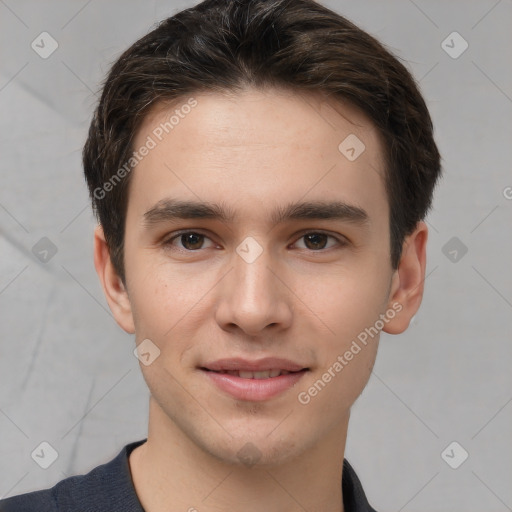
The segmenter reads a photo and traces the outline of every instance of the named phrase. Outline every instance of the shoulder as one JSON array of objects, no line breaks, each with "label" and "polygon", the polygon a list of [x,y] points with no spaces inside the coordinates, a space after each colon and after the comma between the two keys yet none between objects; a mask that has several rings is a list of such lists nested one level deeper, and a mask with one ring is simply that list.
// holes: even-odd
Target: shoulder
[{"label": "shoulder", "polygon": [[57,512],[58,510],[54,492],[56,485],[54,488],[36,491],[0,500],[0,512]]},{"label": "shoulder", "polygon": [[136,447],[146,440],[135,442],[125,446],[114,459],[96,467],[86,474],[82,475],[72,476],[62,480],[51,488],[31,492],[0,500],[0,512],[64,512],[85,511],[92,512],[108,510],[112,512],[119,510],[139,512],[141,509],[133,487],[128,462],[128,455]]},{"label": "shoulder", "polygon": [[360,480],[357,475],[354,469],[347,459],[344,459],[343,463],[342,480],[342,487],[344,507],[346,512],[377,512],[369,503]]}]

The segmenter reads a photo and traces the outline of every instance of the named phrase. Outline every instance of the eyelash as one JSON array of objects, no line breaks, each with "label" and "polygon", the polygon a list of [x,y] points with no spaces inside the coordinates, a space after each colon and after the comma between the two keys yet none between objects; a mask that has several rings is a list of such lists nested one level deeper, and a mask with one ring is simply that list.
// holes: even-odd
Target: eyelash
[{"label": "eyelash", "polygon": [[[172,242],[177,239],[184,235],[188,234],[192,234],[204,236],[206,238],[211,240],[207,235],[199,231],[185,230],[173,233],[172,236],[163,240],[162,245],[166,247],[172,247]],[[326,235],[327,237],[335,240],[338,244],[338,248],[344,247],[348,244],[347,240],[343,237],[339,238],[329,233],[322,231],[315,230],[311,231],[302,232],[297,240],[297,241],[303,238],[307,235],[314,234]],[[316,250],[308,249],[304,249],[313,253],[320,253],[325,252],[334,248],[332,247],[329,248]],[[190,250],[182,248],[177,249],[182,252],[193,253],[199,252],[202,249]]]}]

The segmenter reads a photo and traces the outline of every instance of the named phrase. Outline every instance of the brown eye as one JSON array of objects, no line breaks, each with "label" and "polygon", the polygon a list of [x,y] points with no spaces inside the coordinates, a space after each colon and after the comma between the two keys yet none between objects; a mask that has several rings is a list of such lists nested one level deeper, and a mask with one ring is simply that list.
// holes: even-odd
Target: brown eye
[{"label": "brown eye", "polygon": [[313,233],[304,236],[304,240],[306,241],[306,246],[310,249],[315,250],[320,249],[324,249],[327,241],[328,236],[324,234]]},{"label": "brown eye", "polygon": [[[180,250],[192,252],[201,249],[204,244],[204,240],[210,240],[206,236],[200,233],[194,232],[181,232],[164,242],[164,245],[167,246],[175,247]],[[179,241],[181,244],[176,247],[175,241]]]},{"label": "brown eye", "polygon": [[180,236],[180,240],[183,245],[186,249],[193,250],[199,249],[203,242],[204,235],[193,233],[185,234]]},{"label": "brown eye", "polygon": [[330,245],[332,246],[326,248],[328,239],[332,239],[337,242],[337,245],[341,246],[345,244],[340,240],[333,236],[326,233],[318,232],[309,232],[301,236],[300,240],[304,240],[306,249],[314,251],[320,251],[334,246]]}]

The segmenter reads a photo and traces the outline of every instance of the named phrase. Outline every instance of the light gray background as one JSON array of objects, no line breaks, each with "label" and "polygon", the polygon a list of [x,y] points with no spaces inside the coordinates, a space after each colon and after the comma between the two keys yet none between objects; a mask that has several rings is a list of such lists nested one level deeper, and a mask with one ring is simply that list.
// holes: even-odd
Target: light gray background
[{"label": "light gray background", "polygon": [[[436,192],[434,209],[428,219],[430,226],[426,288],[423,304],[407,332],[399,336],[382,335],[376,366],[368,386],[354,406],[345,455],[358,472],[370,501],[379,511],[512,511],[512,393],[510,364],[512,352],[512,245],[511,234],[512,198],[512,140],[511,1],[333,1],[324,2],[378,38],[407,63],[419,82],[433,117],[445,175]],[[0,0],[1,73],[0,78],[1,137],[0,238],[0,495],[5,497],[51,486],[68,475],[84,473],[114,457],[124,444],[146,437],[148,392],[133,352],[134,340],[117,326],[108,309],[93,266],[92,235],[95,226],[82,173],[80,154],[100,84],[114,58],[158,21],[196,2],[179,1],[28,1]],[[50,32],[60,46],[48,59],[42,59],[30,46],[42,31]],[[58,451],[58,459],[45,471],[30,456],[43,440],[48,442]],[[455,60],[446,53],[440,43],[455,30],[470,44],[467,50]],[[440,454],[454,440],[470,454],[458,470],[449,467]],[[36,258],[31,249],[42,237],[48,237],[59,250],[46,264]],[[469,251],[454,263],[441,250],[454,235]]]}]

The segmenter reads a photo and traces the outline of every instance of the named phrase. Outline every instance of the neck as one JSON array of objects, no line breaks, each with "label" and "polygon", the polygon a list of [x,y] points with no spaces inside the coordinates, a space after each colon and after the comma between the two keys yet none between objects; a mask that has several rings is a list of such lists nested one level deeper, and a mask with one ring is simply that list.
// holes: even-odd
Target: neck
[{"label": "neck", "polygon": [[151,399],[147,442],[133,450],[128,460],[135,489],[145,512],[215,512],[240,509],[249,512],[303,512],[307,510],[321,510],[325,512],[344,512],[341,484],[343,462],[348,422],[348,417],[335,429],[321,439],[311,448],[301,453],[294,458],[278,465],[253,465],[235,464],[224,461],[202,449],[169,419],[155,401]]}]

